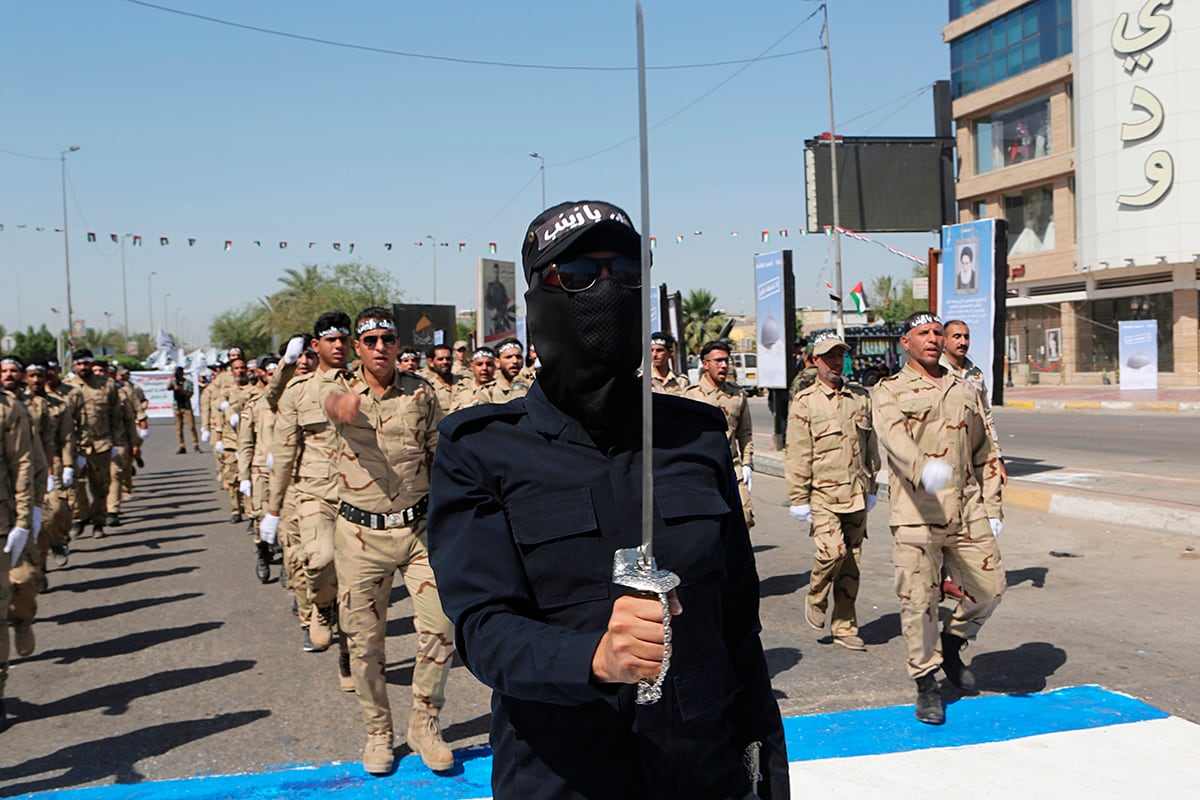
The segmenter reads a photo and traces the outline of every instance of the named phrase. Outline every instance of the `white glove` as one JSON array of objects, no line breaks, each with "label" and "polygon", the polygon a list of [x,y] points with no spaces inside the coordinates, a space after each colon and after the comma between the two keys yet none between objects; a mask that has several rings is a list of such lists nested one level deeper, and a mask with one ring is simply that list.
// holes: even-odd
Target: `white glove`
[{"label": "white glove", "polygon": [[201,437],[201,441],[204,443],[209,443],[211,436],[210,431],[206,428],[202,428]]},{"label": "white glove", "polygon": [[996,518],[988,518],[989,523],[994,537],[998,538],[1002,531],[1004,526],[1003,520]]},{"label": "white glove", "polygon": [[266,456],[265,463],[268,470],[273,470],[274,462],[273,453],[268,453]]},{"label": "white glove", "polygon": [[742,478],[747,488],[747,492],[752,492],[752,479],[753,471],[750,466],[742,466]]},{"label": "white glove", "polygon": [[40,532],[43,518],[43,509],[39,506],[34,506],[32,513],[33,524],[32,529],[33,532]]},{"label": "white glove", "polygon": [[304,349],[305,341],[305,336],[296,336],[289,340],[285,351],[282,360],[284,364],[293,364],[297,362]]},{"label": "white glove", "polygon": [[932,459],[926,463],[921,475],[921,483],[927,492],[935,494],[945,487],[953,473],[953,468],[946,461],[939,459]]},{"label": "white glove", "polygon": [[240,493],[247,497],[250,497],[252,493],[252,485],[250,479],[244,479],[239,482],[239,489]]},{"label": "white glove", "polygon": [[227,400],[223,400],[219,407],[221,411],[225,411],[229,409],[230,404]]},{"label": "white glove", "polygon": [[262,541],[268,544],[275,544],[281,517],[267,513],[263,518],[259,526],[259,536]]},{"label": "white glove", "polygon": [[232,428],[236,429],[240,420],[240,416],[237,412],[229,416],[229,422]]},{"label": "white glove", "polygon": [[110,452],[111,457],[115,458],[119,458],[122,453],[122,448],[118,446],[113,446]]},{"label": "white glove", "polygon": [[47,479],[47,493],[53,492],[58,488],[56,479],[54,475],[49,475]]},{"label": "white glove", "polygon": [[26,529],[18,527],[13,527],[8,534],[7,538],[3,551],[11,555],[11,559],[10,563],[15,566],[19,560],[24,550],[30,531]]},{"label": "white glove", "polygon": [[218,453],[224,453],[224,447],[223,440],[218,440],[214,445],[214,450]]},{"label": "white glove", "polygon": [[63,468],[62,473],[62,483],[64,488],[72,486],[74,479],[74,468],[68,466]]},{"label": "white glove", "polygon": [[804,504],[789,507],[789,514],[798,522],[811,524],[813,522],[812,509],[811,504]]},{"label": "white glove", "polygon": [[86,466],[87,460],[85,456],[81,455],[77,455],[76,460],[76,468],[82,470]]},{"label": "white glove", "polygon": [[874,494],[866,494],[866,510],[869,514],[877,504],[877,496]]},{"label": "white glove", "polygon": [[143,440],[147,439],[150,435],[150,428],[137,428],[138,436]]}]

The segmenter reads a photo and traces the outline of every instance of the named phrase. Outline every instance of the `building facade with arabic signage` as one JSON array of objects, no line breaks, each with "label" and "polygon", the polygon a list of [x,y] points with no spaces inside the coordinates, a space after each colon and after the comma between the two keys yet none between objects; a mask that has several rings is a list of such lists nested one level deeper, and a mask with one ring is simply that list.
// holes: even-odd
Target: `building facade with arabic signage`
[{"label": "building facade with arabic signage", "polygon": [[1009,299],[1005,325],[1013,382],[1116,383],[1120,321],[1156,320],[1160,385],[1200,385],[1198,314],[1200,284],[1200,7],[1178,0],[949,0],[950,20],[942,31],[951,55],[951,85],[959,158],[956,194],[961,221],[994,217],[1008,220]]}]

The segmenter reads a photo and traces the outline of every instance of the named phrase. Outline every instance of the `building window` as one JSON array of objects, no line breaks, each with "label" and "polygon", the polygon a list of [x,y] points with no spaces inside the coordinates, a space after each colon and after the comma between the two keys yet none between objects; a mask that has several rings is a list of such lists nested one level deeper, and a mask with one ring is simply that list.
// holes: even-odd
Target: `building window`
[{"label": "building window", "polygon": [[1071,52],[1071,0],[1036,0],[956,39],[951,42],[951,96],[956,99],[1027,71]]},{"label": "building window", "polygon": [[990,3],[993,0],[949,0],[949,19],[954,20]]},{"label": "building window", "polygon": [[1050,186],[1039,186],[1004,196],[1005,214],[1008,224],[1008,256],[1052,250],[1055,246],[1055,234],[1053,208],[1053,192]]},{"label": "building window", "polygon": [[972,203],[973,211],[973,219],[977,221],[982,220],[987,218],[987,205],[985,200],[977,200]]},{"label": "building window", "polygon": [[1174,372],[1174,335],[1173,296],[1170,292],[1109,299],[1076,302],[1072,304],[1076,317],[1077,342],[1076,353],[1076,370],[1085,372],[1112,371],[1119,367],[1118,321],[1156,319],[1158,336],[1158,369],[1160,373]]},{"label": "building window", "polygon": [[1050,97],[1046,95],[1035,100],[988,115],[974,121],[973,125],[976,148],[976,173],[980,174],[1051,154],[1050,107]]}]

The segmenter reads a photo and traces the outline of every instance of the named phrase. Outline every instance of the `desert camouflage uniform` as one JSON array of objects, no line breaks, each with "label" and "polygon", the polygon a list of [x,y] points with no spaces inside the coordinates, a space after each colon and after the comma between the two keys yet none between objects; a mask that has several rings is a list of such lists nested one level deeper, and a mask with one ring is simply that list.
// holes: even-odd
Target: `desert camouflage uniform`
[{"label": "desert camouflage uniform", "polygon": [[753,467],[753,441],[751,416],[747,397],[743,389],[727,379],[722,386],[717,386],[705,372],[696,384],[689,385],[682,394],[686,397],[718,407],[725,414],[728,424],[728,434],[735,475],[738,481],[743,511],[748,529],[755,524],[750,492],[743,478],[742,466]]},{"label": "desert camouflage uniform", "polygon": [[683,395],[689,384],[686,375],[681,375],[669,369],[666,377],[660,376],[657,371],[652,369],[651,373],[652,379],[652,391],[656,392]]},{"label": "desert camouflage uniform", "polygon": [[522,397],[528,392],[529,384],[522,380],[520,374],[510,382],[497,370],[495,378],[475,391],[476,404],[493,403],[505,403],[510,400]]},{"label": "desert camouflage uniform", "polygon": [[[888,456],[890,519],[894,542],[895,589],[900,599],[902,631],[908,648],[908,672],[913,679],[935,672],[943,662],[937,617],[943,557],[950,577],[965,592],[942,626],[945,632],[970,641],[999,604],[1007,583],[1000,552],[987,519],[1002,519],[1000,465],[987,430],[986,420],[976,390],[947,370],[939,383],[928,379],[908,364],[898,373],[880,381],[874,389],[874,428]],[[941,459],[954,470],[948,484],[935,495],[924,491],[920,478],[928,460]]]},{"label": "desert camouflage uniform", "polygon": [[[437,423],[444,417],[428,382],[411,372],[397,371],[390,387],[380,396],[371,391],[359,369],[352,377],[321,383],[322,396],[355,391],[362,399],[356,420],[335,426],[342,443],[337,461],[342,505],[390,518],[388,528],[380,530],[354,523],[340,513],[336,522],[335,541],[341,627],[349,639],[353,680],[368,734],[394,730],[387,690],[385,646],[388,608],[394,573],[399,569],[414,605],[417,646],[412,684],[414,710],[436,717],[445,700],[444,691],[454,653],[453,626],[443,612],[429,558],[425,513],[428,502],[430,468],[438,439]],[[418,509],[407,525],[400,516],[406,509]]]},{"label": "desert camouflage uniform", "polygon": [[232,515],[248,514],[244,499],[238,488],[238,438],[236,420],[238,425],[246,404],[257,392],[257,388],[248,383],[240,385],[231,379],[212,400],[211,427],[214,443],[221,442],[223,451],[219,454],[221,483],[228,493]]},{"label": "desert camouflage uniform", "polygon": [[[34,442],[28,416],[18,411],[19,403],[12,394],[0,389],[0,464],[5,472],[0,482],[0,527],[6,537],[13,526],[33,531],[33,490],[32,483]],[[10,649],[9,620],[7,613],[0,613],[0,699],[4,696]],[[7,611],[13,599],[13,589],[8,576],[13,565],[11,555],[0,550],[0,611]]]},{"label": "desert camouflage uniform", "polygon": [[426,368],[417,373],[419,377],[424,378],[432,387],[443,415],[449,413],[453,405],[454,398],[462,384],[473,383],[473,378],[463,378],[452,372],[448,383],[442,376],[430,369]]},{"label": "desert camouflage uniform", "polygon": [[859,585],[861,549],[867,526],[866,496],[877,494],[876,475],[880,466],[878,443],[872,427],[870,395],[858,384],[846,383],[838,390],[818,381],[796,395],[790,403],[786,435],[785,471],[789,506],[811,505],[813,521],[811,529],[815,550],[807,601],[823,618],[833,593],[831,631],[835,637],[858,635],[855,608]]},{"label": "desert camouflage uniform", "polygon": [[530,387],[537,380],[537,369],[530,365],[523,366],[518,374],[516,379],[524,383],[526,387]]},{"label": "desert camouflage uniform", "polygon": [[41,567],[45,570],[46,547],[65,547],[69,541],[69,531],[71,523],[71,512],[69,503],[70,489],[62,485],[62,471],[65,466],[75,467],[75,452],[73,423],[69,401],[54,392],[47,391],[42,394],[31,396],[39,399],[45,404],[48,417],[46,428],[42,434],[48,458],[50,474],[54,479],[54,489],[48,487],[43,503]]},{"label": "desert camouflage uniform", "polygon": [[[49,472],[44,434],[49,426],[47,411],[43,403],[29,401],[9,393],[14,414],[24,416],[30,431],[31,480],[30,489],[33,510],[33,524],[29,526],[30,534],[21,557],[16,563],[9,562],[8,578],[11,588],[11,602],[1,612],[6,614],[14,631],[24,628],[27,632],[36,618],[38,586],[42,571],[39,565],[45,552],[40,529],[41,507],[45,497]],[[9,528],[3,528],[3,532],[6,537]]]},{"label": "desert camouflage uniform", "polygon": [[110,478],[107,496],[107,510],[110,515],[120,515],[123,493],[129,493],[132,488],[133,447],[139,445],[141,441],[137,434],[137,423],[139,419],[139,413],[144,417],[137,400],[128,383],[122,382],[116,384],[118,395],[120,401],[117,412],[123,420],[122,429],[124,435],[113,443],[120,448],[120,454],[110,459]]},{"label": "desert camouflage uniform", "polygon": [[448,412],[456,411],[485,402],[480,399],[479,394],[484,387],[489,386],[491,382],[480,385],[476,383],[473,374],[457,384]]},{"label": "desert camouflage uniform", "polygon": [[106,522],[107,500],[111,475],[112,449],[124,442],[127,435],[125,409],[114,382],[105,375],[91,375],[86,382],[79,379],[74,385],[79,398],[75,408],[76,418],[76,460],[74,521],[78,526],[90,522],[101,528]]},{"label": "desert camouflage uniform", "polygon": [[799,393],[817,381],[818,375],[818,371],[816,367],[806,367],[798,372],[793,381],[790,388],[790,394],[793,398]]},{"label": "desert camouflage uniform", "polygon": [[982,370],[968,357],[964,357],[964,367],[960,369],[956,368],[944,352],[940,359],[941,366],[975,388],[979,395],[981,405],[984,410],[988,434],[992,441],[998,458],[1002,457],[1001,449],[987,387]]},{"label": "desert camouflage uniform", "polygon": [[322,384],[339,381],[344,370],[318,368],[313,372],[294,378],[287,385],[279,401],[272,438],[273,468],[270,476],[268,508],[280,510],[282,534],[287,522],[284,505],[286,491],[290,485],[297,505],[299,550],[297,562],[302,568],[295,573],[289,565],[290,580],[300,580],[305,588],[307,604],[322,609],[331,609],[337,597],[337,585],[334,564],[334,528],[338,498],[338,476],[336,466],[340,442],[321,405]]}]

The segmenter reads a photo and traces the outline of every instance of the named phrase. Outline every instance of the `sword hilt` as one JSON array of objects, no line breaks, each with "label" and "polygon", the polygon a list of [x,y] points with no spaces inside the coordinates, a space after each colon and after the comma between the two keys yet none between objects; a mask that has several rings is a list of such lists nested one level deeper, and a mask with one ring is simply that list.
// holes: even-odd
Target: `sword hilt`
[{"label": "sword hilt", "polygon": [[671,617],[668,593],[680,584],[680,578],[669,570],[658,569],[653,558],[647,558],[643,547],[618,549],[614,556],[614,582],[648,595],[657,596],[662,604],[664,635],[664,655],[659,674],[653,682],[643,679],[638,680],[636,703],[641,704],[652,704],[661,699],[663,684],[670,666],[672,643]]}]

